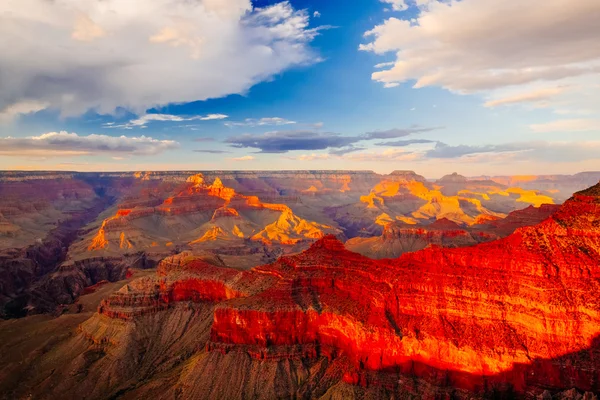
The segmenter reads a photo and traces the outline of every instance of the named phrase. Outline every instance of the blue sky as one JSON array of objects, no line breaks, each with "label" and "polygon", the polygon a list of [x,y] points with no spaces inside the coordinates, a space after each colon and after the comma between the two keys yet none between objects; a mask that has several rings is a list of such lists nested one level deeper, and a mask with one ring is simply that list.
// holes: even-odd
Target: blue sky
[{"label": "blue sky", "polygon": [[200,169],[367,169],[385,173],[397,169],[412,169],[433,178],[455,170],[466,175],[568,173],[600,168],[600,115],[598,103],[600,52],[589,47],[600,28],[588,16],[599,9],[598,1],[584,0],[575,6],[568,1],[538,2],[540,20],[522,17],[525,5],[516,0],[408,1],[397,0],[348,2],[339,0],[290,1],[204,0],[191,9],[181,0],[178,8],[164,0],[150,0],[142,13],[120,5],[117,1],[70,0],[61,5],[38,4],[40,16],[29,13],[26,2],[11,1],[0,7],[1,33],[23,45],[18,49],[4,49],[0,64],[0,82],[9,82],[0,101],[0,169],[123,170]]}]

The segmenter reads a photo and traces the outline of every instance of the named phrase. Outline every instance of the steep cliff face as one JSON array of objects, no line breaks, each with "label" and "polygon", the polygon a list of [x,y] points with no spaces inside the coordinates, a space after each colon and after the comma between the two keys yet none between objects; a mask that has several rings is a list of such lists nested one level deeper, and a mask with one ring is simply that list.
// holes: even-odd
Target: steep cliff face
[{"label": "steep cliff face", "polygon": [[98,199],[93,186],[79,180],[68,174],[59,174],[40,177],[22,177],[18,180],[14,178],[10,180],[0,178],[0,250],[11,248],[23,248],[34,244],[44,239],[52,229],[56,229],[60,224],[93,207]]},{"label": "steep cliff face", "polygon": [[[102,380],[99,387],[111,393],[121,390],[134,397],[153,390],[180,390],[183,396],[231,395],[240,398],[256,392],[257,387],[275,397],[320,397],[329,394],[352,396],[401,397],[411,394],[420,398],[488,398],[495,395],[530,398],[573,388],[585,391],[600,390],[600,185],[576,194],[553,215],[535,226],[520,228],[506,238],[466,248],[445,248],[434,246],[391,260],[373,260],[349,251],[334,236],[326,236],[301,253],[244,272],[224,268],[219,260],[183,253],[162,261],[156,277],[136,280],[102,302],[96,315],[80,326],[80,336],[114,355],[97,361],[114,371],[115,353],[121,369],[131,361],[124,357],[131,347],[138,348],[147,337],[161,337],[165,343],[172,343],[173,334],[183,338],[202,325],[204,338],[179,348],[180,367],[169,361],[168,379],[156,377],[156,360],[163,359],[165,351],[151,346],[139,360],[140,368],[154,368],[151,375],[136,375],[139,382]],[[273,381],[252,384],[262,372]],[[278,378],[267,372],[271,368],[284,368]],[[211,325],[194,320],[202,312]],[[172,325],[156,328],[158,321],[169,321]],[[62,390],[73,390],[73,384],[62,383]],[[218,378],[226,367],[228,379]]]},{"label": "steep cliff face", "polygon": [[[100,176],[93,179],[120,179],[118,189],[104,184],[93,186],[97,196],[110,190],[119,195],[119,207],[104,213],[85,240],[73,245],[58,244],[60,260],[26,291],[23,306],[44,310],[45,306],[74,302],[92,284],[126,278],[129,267],[153,267],[152,251],[163,259],[154,275],[136,279],[99,302],[98,311],[86,321],[68,313],[53,321],[47,316],[35,316],[16,321],[0,321],[0,331],[35,320],[35,335],[24,335],[21,344],[29,350],[19,364],[7,367],[5,357],[0,358],[0,393],[5,398],[79,398],[315,398],[489,398],[495,396],[534,398],[574,388],[596,392],[600,390],[600,186],[576,194],[558,210],[551,206],[524,209],[500,220],[494,213],[478,215],[478,202],[458,199],[461,210],[473,219],[470,228],[442,219],[429,232],[423,227],[386,230],[386,239],[417,237],[446,246],[450,243],[466,244],[476,230],[504,235],[518,227],[551,216],[535,226],[520,228],[504,239],[464,248],[446,248],[436,245],[395,259],[373,260],[349,251],[322,226],[333,226],[330,220],[302,218],[288,204],[267,202],[256,196],[241,193],[227,183],[229,179],[259,191],[279,185],[279,175],[266,179],[240,174],[225,175],[218,181],[194,174],[160,173],[135,176]],[[404,171],[355,192],[360,174],[328,179],[325,190],[313,179],[327,173],[309,172],[299,193],[313,186],[302,212],[319,214],[312,207],[338,193],[358,203],[382,228],[401,215],[406,223],[415,222],[414,210],[439,212],[456,203],[448,197],[476,199],[488,210],[485,197],[507,197],[514,205],[523,193],[491,194],[487,191],[452,194]],[[272,248],[268,241],[281,242],[281,231],[291,238],[306,238],[306,243],[285,245],[293,252],[312,242],[310,249],[246,271],[230,269],[227,254]],[[78,321],[70,330],[40,342],[38,348],[28,344],[29,336],[43,337],[48,328],[44,321],[57,326]],[[39,259],[55,255],[54,251],[30,258],[24,270],[36,270]],[[296,191],[271,191],[273,198],[295,197]],[[192,250],[183,252],[172,238],[190,232],[181,241]],[[101,250],[107,241],[115,256],[87,247],[96,242]],[[382,211],[378,197],[389,210],[410,210],[395,215]],[[358,198],[380,184],[369,196],[374,207]],[[223,250],[218,254],[202,252],[216,244]],[[5,347],[2,354],[18,354]],[[452,182],[463,185],[464,180],[451,178]]]},{"label": "steep cliff face", "polygon": [[0,220],[0,317],[18,317],[28,313],[52,311],[56,305],[49,294],[40,289],[50,274],[56,272],[67,257],[69,246],[77,240],[81,229],[96,218],[98,214],[111,204],[112,198],[96,192],[97,187],[92,184],[76,180],[68,174],[48,175],[38,176],[14,176],[9,180],[0,180],[0,209],[5,217]]},{"label": "steep cliff face", "polygon": [[[469,374],[473,380],[453,383],[475,389],[484,382],[474,377],[489,377],[489,382],[509,384],[516,392],[542,385],[561,387],[561,368],[579,370],[567,381],[583,389],[596,391],[600,359],[594,350],[582,359],[578,352],[591,348],[600,330],[600,285],[600,233],[598,220],[600,213],[599,187],[578,193],[550,218],[535,227],[522,228],[505,239],[465,249],[448,249],[434,247],[406,255],[397,260],[377,263],[345,251],[333,238],[325,238],[300,256],[283,258],[273,265],[257,268],[255,272],[281,276],[280,284],[258,295],[239,299],[217,307],[211,335],[212,342],[228,345],[230,350],[252,346],[263,348],[267,355],[274,346],[317,345],[321,353],[333,357],[341,353],[348,357],[353,373],[345,376],[346,381],[361,383],[374,379],[368,371],[404,370],[417,362],[437,369]],[[534,360],[562,359],[562,362],[537,364]],[[514,375],[509,372],[518,367],[519,373]]]}]

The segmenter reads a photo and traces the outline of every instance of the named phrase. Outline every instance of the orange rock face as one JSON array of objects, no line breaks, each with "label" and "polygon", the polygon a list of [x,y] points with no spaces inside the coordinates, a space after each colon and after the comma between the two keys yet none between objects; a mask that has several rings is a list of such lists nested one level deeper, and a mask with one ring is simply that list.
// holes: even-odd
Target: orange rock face
[{"label": "orange rock face", "polygon": [[[115,252],[142,251],[150,247],[159,247],[161,243],[170,243],[178,246],[197,245],[219,247],[223,241],[237,241],[250,240],[268,245],[276,245],[293,246],[304,242],[309,243],[329,233],[338,233],[341,237],[341,231],[337,228],[300,218],[285,204],[262,202],[258,197],[241,195],[232,188],[226,187],[218,176],[209,186],[202,174],[191,175],[184,183],[176,187],[174,193],[163,194],[164,201],[152,207],[131,199],[125,204],[137,204],[134,209],[120,208],[115,215],[104,220],[94,236],[86,247],[86,251],[106,251]],[[173,239],[165,242],[164,238]]]},{"label": "orange rock face", "polygon": [[525,209],[512,212],[505,218],[490,217],[478,218],[476,223],[471,226],[460,226],[456,223],[445,218],[439,219],[428,225],[416,225],[398,221],[390,221],[389,216],[384,220],[384,230],[381,236],[366,238],[355,238],[348,240],[345,244],[347,249],[372,258],[395,258],[407,252],[414,252],[431,245],[446,247],[462,247],[499,239],[513,233],[517,228],[534,225],[544,220],[560,208],[556,205],[546,204],[536,208],[532,206]]},{"label": "orange rock face", "polygon": [[[495,376],[509,381],[517,390],[524,390],[527,384],[523,377],[514,380],[508,373],[519,365],[530,365],[536,359],[557,359],[590,348],[600,329],[600,185],[590,190],[577,194],[549,219],[534,227],[522,228],[508,238],[487,244],[461,249],[431,248],[390,261],[375,262],[346,251],[332,238],[325,238],[300,256],[283,258],[275,264],[256,268],[254,272],[280,276],[278,284],[263,293],[216,308],[211,340],[218,343],[267,347],[317,343],[329,352],[346,354],[356,371],[383,371],[416,362],[443,370],[459,371],[477,376]],[[578,387],[594,391],[597,383],[586,373],[577,379]],[[591,361],[575,357],[572,362],[587,368]],[[592,376],[599,377],[600,359],[595,358]],[[559,374],[560,365],[546,371],[548,375]],[[560,385],[560,378],[550,383]],[[528,382],[538,379],[527,377]]]},{"label": "orange rock face", "polygon": [[[160,267],[160,283],[146,282],[111,297],[101,306],[100,313],[124,318],[143,309],[162,309],[173,301],[217,301],[208,348],[222,352],[239,351],[264,359],[327,357],[345,360],[344,380],[352,384],[393,386],[393,376],[402,373],[422,376],[435,382],[479,392],[488,384],[507,385],[519,393],[534,388],[600,390],[600,357],[597,344],[600,326],[600,190],[599,186],[578,193],[549,218],[536,226],[521,228],[507,238],[472,247],[447,249],[435,246],[391,260],[373,260],[348,251],[332,236],[324,237],[302,254],[282,257],[276,262],[245,272],[237,272],[181,257]],[[135,305],[134,311],[123,311],[126,305]]]}]

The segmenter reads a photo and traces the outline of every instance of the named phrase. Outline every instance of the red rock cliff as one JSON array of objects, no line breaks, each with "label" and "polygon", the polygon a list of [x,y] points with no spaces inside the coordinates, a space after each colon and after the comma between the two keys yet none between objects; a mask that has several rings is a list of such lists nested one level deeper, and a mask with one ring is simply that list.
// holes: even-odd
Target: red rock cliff
[{"label": "red rock cliff", "polygon": [[216,266],[185,253],[162,262],[157,279],[138,280],[103,302],[98,311],[106,316],[127,319],[164,309],[179,301],[216,302],[208,349],[223,352],[243,352],[255,358],[267,359],[328,357],[339,361],[343,367],[345,381],[352,384],[393,386],[398,373],[423,377],[437,383],[481,392],[489,382],[507,385],[521,393],[532,390],[577,388],[594,391],[600,390],[600,353],[598,343],[600,332],[600,190],[599,185],[575,195],[549,218],[536,226],[519,229],[507,238],[471,247],[453,249],[432,247],[391,260],[373,260],[348,251],[334,236],[326,236],[298,255],[282,257],[275,263],[240,272]]}]

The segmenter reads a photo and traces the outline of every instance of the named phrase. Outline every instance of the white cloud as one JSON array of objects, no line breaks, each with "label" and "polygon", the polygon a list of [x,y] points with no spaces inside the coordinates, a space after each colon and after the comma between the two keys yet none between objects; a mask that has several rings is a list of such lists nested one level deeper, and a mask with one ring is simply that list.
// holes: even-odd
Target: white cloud
[{"label": "white cloud", "polygon": [[296,10],[286,1],[262,8],[253,8],[251,0],[149,0],[142,2],[115,0],[6,0],[0,2],[0,80],[3,84],[0,93],[0,111],[25,101],[36,102],[61,111],[64,116],[80,115],[91,108],[101,113],[112,113],[119,106],[140,114],[152,107],[175,102],[186,102],[220,97],[234,93],[244,93],[252,86],[294,66],[310,64],[320,60],[309,44],[322,28],[309,28],[309,14],[303,10]]},{"label": "white cloud", "polygon": [[247,155],[249,156],[244,156],[235,158],[231,158],[231,160],[236,161],[251,161],[256,159],[254,158],[256,157],[252,156]]},{"label": "white cloud", "polygon": [[559,132],[583,132],[596,131],[600,133],[600,120],[592,119],[563,119],[539,124],[533,124],[529,126],[533,131],[538,133]]},{"label": "white cloud", "polygon": [[483,105],[490,108],[505,105],[511,105],[527,103],[534,104],[538,106],[545,106],[549,100],[564,92],[566,87],[551,87],[547,88],[543,88],[526,92],[523,92],[489,100]]},{"label": "white cloud", "polygon": [[228,116],[224,114],[209,114],[207,115],[198,119],[203,120],[205,121],[208,120],[219,120],[228,118]]},{"label": "white cloud", "polygon": [[60,131],[62,132],[51,132],[37,136],[22,138],[0,138],[0,155],[9,156],[40,156],[49,157],[95,155],[104,154],[120,157],[124,155],[153,155],[180,147],[177,142],[169,140],[159,140],[144,136],[136,137],[121,136],[117,137],[93,134],[86,136]]},{"label": "white cloud", "polygon": [[321,13],[318,11],[314,11],[313,16],[315,18],[319,18],[321,17]]},{"label": "white cloud", "polygon": [[[502,100],[503,90],[509,88],[518,93],[548,90],[562,86],[571,86],[582,91],[600,80],[600,48],[597,44],[600,31],[598,21],[600,2],[596,0],[528,0],[445,0],[441,1],[420,2],[418,17],[411,21],[391,17],[364,34],[370,42],[360,46],[361,50],[382,54],[393,52],[396,56],[396,62],[391,68],[374,72],[371,78],[389,87],[407,81],[413,81],[415,89],[430,86],[441,87],[457,93],[477,93],[493,100]],[[574,92],[562,94],[548,100],[563,105],[582,108],[582,98]],[[598,104],[600,97],[597,90],[585,98],[586,104]],[[524,99],[508,98],[509,103]]]},{"label": "white cloud", "polygon": [[288,119],[277,117],[267,117],[258,119],[248,118],[241,122],[226,122],[223,124],[229,127],[244,126],[254,127],[259,126],[273,125],[278,126],[296,124],[296,121],[286,120]]},{"label": "white cloud", "polygon": [[199,121],[219,120],[228,118],[228,116],[224,114],[209,114],[205,116],[195,116],[189,117],[177,115],[165,114],[146,114],[136,119],[134,119],[124,124],[116,124],[113,122],[103,124],[103,128],[119,129],[117,128],[126,129],[131,129],[135,127],[146,127],[147,124],[154,121],[165,122],[179,122],[201,120]]},{"label": "white cloud", "polygon": [[393,62],[387,62],[379,63],[374,66],[374,68],[378,69],[387,67],[391,67],[391,66],[395,65],[395,62],[391,61]]},{"label": "white cloud", "polygon": [[42,102],[34,100],[25,100],[6,106],[4,109],[0,110],[0,122],[5,122],[10,121],[19,116],[38,112],[43,110],[49,106],[49,103]]},{"label": "white cloud", "polygon": [[383,3],[390,4],[391,6],[393,11],[401,11],[405,10],[409,7],[408,6],[405,1],[406,0],[381,0],[379,1]]}]

